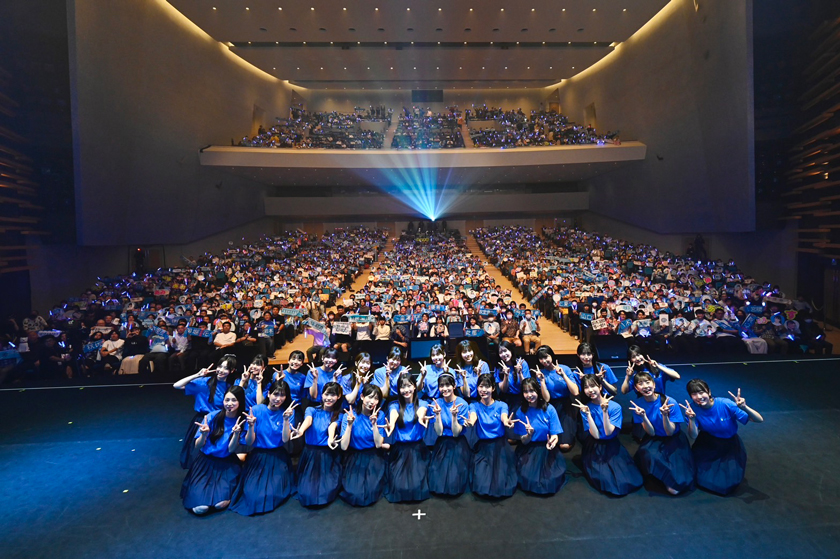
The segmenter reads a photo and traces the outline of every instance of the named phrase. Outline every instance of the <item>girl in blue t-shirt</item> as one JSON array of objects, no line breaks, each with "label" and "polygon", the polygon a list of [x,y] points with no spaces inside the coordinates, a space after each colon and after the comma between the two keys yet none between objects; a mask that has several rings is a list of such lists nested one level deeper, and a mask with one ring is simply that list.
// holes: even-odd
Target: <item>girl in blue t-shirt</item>
[{"label": "girl in blue t-shirt", "polygon": [[343,366],[336,367],[338,363],[338,351],[334,348],[328,348],[324,350],[322,357],[322,364],[319,368],[311,364],[303,387],[307,390],[307,396],[310,402],[314,405],[322,402],[322,393],[325,385],[330,382],[337,382],[344,370]]},{"label": "girl in blue t-shirt", "polygon": [[180,461],[182,468],[189,469],[196,452],[193,442],[198,430],[198,426],[209,412],[221,409],[224,396],[230,386],[229,375],[236,370],[237,364],[235,354],[226,354],[218,362],[215,367],[205,368],[174,383],[174,388],[184,390],[187,395],[194,396],[195,400],[194,408],[196,413],[188,427],[180,455]]},{"label": "girl in blue t-shirt", "polygon": [[[638,345],[631,345],[628,349],[628,364],[623,381],[620,388],[622,394],[627,394],[634,390],[638,394],[635,388],[635,375],[642,372],[648,372],[654,380],[656,393],[666,395],[666,383],[670,381],[679,380],[680,376],[678,372],[671,368],[661,364],[647,356]],[[637,423],[633,425],[632,437],[639,442],[646,436],[641,424]]]},{"label": "girl in blue t-shirt", "polygon": [[459,389],[463,397],[468,401],[474,401],[478,399],[477,388],[477,380],[480,375],[489,374],[489,368],[487,364],[478,357],[474,343],[470,340],[462,340],[458,345],[456,349],[456,369],[460,377]]},{"label": "girl in blue t-shirt", "polygon": [[499,344],[498,349],[499,363],[494,372],[497,385],[503,400],[507,403],[510,411],[520,406],[522,400],[521,395],[521,384],[523,380],[530,377],[530,370],[526,361],[520,358],[514,359],[515,346],[511,342],[502,340]]},{"label": "girl in blue t-shirt", "polygon": [[365,352],[361,352],[356,356],[354,370],[349,370],[340,375],[336,378],[336,382],[341,386],[344,393],[345,402],[343,405],[344,409],[348,409],[355,404],[362,387],[368,379],[372,378],[372,374],[370,374],[371,364],[371,355]]},{"label": "girl in blue t-shirt", "polygon": [[392,347],[387,356],[385,365],[375,370],[372,377],[371,383],[379,387],[382,392],[384,398],[389,402],[398,396],[398,386],[397,381],[399,376],[404,373],[408,372],[407,368],[402,366],[403,355],[403,351],[400,347],[396,345]]},{"label": "girl in blue t-shirt", "polygon": [[537,377],[544,371],[545,383],[548,394],[543,393],[543,397],[555,410],[561,423],[562,430],[559,436],[558,447],[562,452],[568,452],[573,448],[579,428],[578,411],[572,404],[572,399],[580,394],[580,376],[574,372],[568,367],[557,362],[553,351],[549,346],[543,345],[538,349],[536,354],[538,365],[534,372]]},{"label": "girl in blue t-shirt", "polygon": [[449,362],[446,358],[445,352],[441,344],[434,344],[430,351],[430,360],[432,364],[428,365],[424,362],[421,367],[421,375],[418,381],[418,389],[421,393],[423,398],[429,401],[441,397],[439,386],[439,377],[443,374],[453,375],[453,371],[449,366]]},{"label": "girl in blue t-shirt", "polygon": [[521,384],[523,400],[519,408],[515,409],[513,422],[516,422],[514,433],[521,441],[516,451],[518,483],[521,489],[535,494],[548,495],[554,494],[565,484],[566,463],[557,446],[562,427],[555,409],[547,404],[535,379],[526,377]]},{"label": "girl in blue t-shirt", "polygon": [[515,492],[517,477],[514,454],[507,442],[505,434],[507,429],[511,429],[514,424],[510,418],[507,404],[495,399],[497,387],[492,374],[483,374],[477,378],[476,390],[480,400],[470,404],[467,425],[474,426],[478,438],[473,455],[470,475],[471,491],[480,496],[497,498],[510,496]]},{"label": "girl in blue t-shirt", "polygon": [[[285,380],[289,386],[292,400],[299,403],[304,403],[307,397],[306,392],[304,388],[307,374],[303,367],[305,359],[305,354],[299,350],[295,350],[290,353],[287,368],[280,372],[275,371],[272,378],[272,382],[279,380]],[[297,409],[303,414],[300,405]]]},{"label": "girl in blue t-shirt", "polygon": [[695,476],[695,464],[688,441],[680,426],[683,421],[683,417],[679,407],[674,399],[655,392],[655,382],[652,376],[646,372],[636,373],[635,385],[639,398],[632,401],[630,409],[634,412],[634,424],[641,426],[645,434],[634,458],[642,474],[651,476],[663,483],[670,494],[675,495],[693,488]]},{"label": "girl in blue t-shirt", "polygon": [[581,377],[588,374],[593,374],[600,380],[602,387],[607,394],[614,396],[618,393],[618,380],[611,368],[607,365],[599,362],[595,359],[593,350],[591,344],[583,342],[579,345],[576,351],[578,359],[578,365],[576,368]]},{"label": "girl in blue t-shirt", "polygon": [[234,492],[230,508],[235,512],[248,516],[272,511],[286,501],[291,494],[293,479],[290,458],[283,445],[289,442],[294,421],[295,408],[300,405],[292,400],[289,386],[283,379],[272,383],[268,388],[267,405],[261,401],[249,410],[249,436],[254,433],[241,478]]},{"label": "girl in blue t-shirt", "polygon": [[618,439],[622,421],[622,407],[611,398],[602,394],[603,389],[600,379],[593,375],[585,375],[582,380],[582,389],[589,402],[585,405],[576,400],[575,407],[580,409],[582,422],[585,434],[581,455],[584,474],[591,485],[599,491],[616,496],[623,496],[640,488],[643,484],[643,478],[628,452]]},{"label": "girl in blue t-shirt", "polygon": [[763,418],[759,413],[747,406],[739,388],[736,394],[729,393],[732,399],[713,397],[707,383],[700,379],[693,379],[687,383],[687,391],[694,404],[694,408],[687,400],[685,406],[680,405],[688,419],[689,436],[696,437],[692,449],[697,471],[696,481],[698,486],[711,492],[723,495],[729,494],[743,481],[747,456],[743,443],[737,432],[739,423],[745,424],[750,420],[756,423],[763,423]]},{"label": "girl in blue t-shirt", "polygon": [[426,500],[429,496],[429,489],[427,479],[427,473],[429,461],[429,451],[423,439],[428,422],[426,416],[427,404],[418,398],[415,381],[409,373],[402,373],[396,382],[399,392],[397,400],[391,402],[388,408],[388,426],[387,433],[392,439],[389,456],[387,483],[385,495],[389,502],[416,501]]},{"label": "girl in blue t-shirt", "polygon": [[222,398],[222,409],[212,411],[206,415],[201,423],[197,423],[197,432],[191,442],[198,451],[182,484],[181,495],[185,508],[198,515],[227,508],[240,475],[241,465],[235,453],[240,445],[253,443],[253,436],[249,430],[248,440],[244,440],[242,431],[247,419],[244,389],[238,386],[230,386]]},{"label": "girl in blue t-shirt", "polygon": [[346,502],[355,506],[367,506],[375,503],[381,496],[384,487],[386,472],[386,460],[381,449],[384,441],[385,413],[381,411],[382,395],[378,387],[371,384],[365,384],[358,405],[350,408],[343,414],[340,428],[341,434],[340,445],[344,453],[341,498]]},{"label": "girl in blue t-shirt", "polygon": [[267,389],[268,379],[267,375],[264,375],[265,369],[265,361],[262,355],[256,355],[249,366],[243,372],[239,379],[235,379],[234,384],[244,387],[246,397],[246,403],[249,409],[256,405],[258,402],[257,392],[261,392],[262,396],[260,400],[265,397],[265,390]]},{"label": "girl in blue t-shirt", "polygon": [[456,384],[455,376],[448,372],[444,372],[438,377],[436,383],[441,398],[431,400],[430,407],[436,435],[428,470],[428,479],[430,491],[436,495],[457,496],[466,491],[469,481],[469,472],[471,460],[471,452],[464,433],[464,426],[469,414],[467,401],[455,394]]},{"label": "girl in blue t-shirt", "polygon": [[342,472],[340,455],[338,451],[338,431],[343,398],[342,389],[337,383],[330,381],[323,385],[321,406],[307,408],[303,422],[298,429],[292,429],[290,440],[304,437],[305,447],[301,455],[297,470],[298,498],[302,506],[317,506],[329,504],[336,498],[339,492]]}]

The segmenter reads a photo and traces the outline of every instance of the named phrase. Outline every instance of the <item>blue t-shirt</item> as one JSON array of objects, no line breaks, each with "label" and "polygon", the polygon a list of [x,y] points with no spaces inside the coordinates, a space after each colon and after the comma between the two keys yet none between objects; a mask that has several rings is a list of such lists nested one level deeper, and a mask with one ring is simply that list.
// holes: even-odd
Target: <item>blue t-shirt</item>
[{"label": "blue t-shirt", "polygon": [[[382,366],[374,371],[374,374],[371,383],[379,387],[385,397],[398,395],[398,387],[396,386],[402,367],[400,367],[393,372],[388,372],[387,366]],[[385,394],[386,374],[389,381],[389,393]]]},{"label": "blue t-shirt", "polygon": [[[312,423],[305,433],[305,441],[307,445],[318,446],[328,446],[329,436],[328,429],[331,423],[332,412],[323,409],[319,407],[310,407],[306,409],[305,417],[312,417]],[[340,422],[341,419],[340,415],[336,420]]]},{"label": "blue t-shirt", "polygon": [[[618,389],[620,385],[617,386],[618,380],[611,368],[607,365],[598,363],[599,370],[604,369],[604,380]],[[581,371],[584,375],[591,374],[595,374],[595,369],[591,366],[589,367],[581,367]],[[578,378],[578,385],[580,381],[580,377],[577,375],[574,376]]]},{"label": "blue t-shirt", "polygon": [[[655,392],[661,394],[666,394],[665,387],[665,383],[671,378],[668,376],[663,374],[658,369],[655,375],[646,365],[643,371],[648,372],[652,376],[654,380]],[[635,377],[637,373],[642,371],[635,371],[627,383],[630,390],[635,391]]]},{"label": "blue t-shirt", "polygon": [[[402,427],[397,422],[392,435],[394,442],[413,442],[422,440],[426,429],[417,421],[414,404],[407,404],[403,415],[404,423]],[[392,401],[388,407],[388,417],[390,417],[395,409],[399,413],[400,406],[399,401]],[[418,404],[418,410],[426,407],[426,403],[421,400]]]},{"label": "blue t-shirt", "polygon": [[[423,398],[427,400],[441,398],[438,383],[440,375],[444,373],[444,369],[436,367],[433,363],[426,366],[426,376],[424,381]],[[456,390],[462,383],[461,377],[451,367],[449,372],[455,379]]]},{"label": "blue t-shirt", "polygon": [[[283,445],[282,436],[284,421],[284,415],[285,409],[281,409],[276,411],[271,411],[267,405],[260,404],[253,407],[250,413],[256,417],[255,428],[255,441],[253,446],[256,448],[277,448]],[[294,415],[290,420],[290,426],[295,427]]]},{"label": "blue t-shirt", "polygon": [[498,400],[487,406],[480,402],[475,402],[469,405],[470,414],[474,413],[478,416],[475,426],[477,436],[481,439],[492,439],[504,436],[506,428],[502,422],[502,414],[508,414],[508,407],[506,403]]},{"label": "blue t-shirt", "polygon": [[[246,401],[246,404],[249,409],[257,405],[256,398],[257,389],[258,383],[252,379],[250,379],[246,388],[244,388]],[[242,380],[238,379],[233,383],[238,386],[241,386]],[[267,389],[267,387],[263,391],[263,397],[265,398]]]},{"label": "blue t-shirt", "polygon": [[[211,442],[209,435],[200,450],[204,455],[220,458],[225,458],[230,455],[229,448],[230,439],[235,425],[237,421],[237,417],[232,418],[224,417],[224,433],[215,442]],[[224,413],[223,411],[217,410],[209,413],[206,417],[207,424],[212,426],[212,421],[218,413]],[[245,445],[245,430],[243,429],[240,434],[240,443]],[[198,439],[201,435],[199,430],[194,438]]]},{"label": "blue t-shirt", "polygon": [[[372,426],[369,417],[357,411],[355,420],[352,425],[352,429],[350,437],[350,448],[362,450],[376,447],[373,435]],[[342,438],[348,426],[347,414],[342,414],[340,429],[340,433]],[[381,409],[377,416],[377,425],[385,425],[385,414]],[[386,436],[384,428],[378,428],[383,438]]]},{"label": "blue t-shirt", "polygon": [[229,385],[223,381],[218,381],[215,390],[215,397],[212,404],[209,399],[209,388],[208,384],[210,376],[195,379],[187,384],[185,388],[185,394],[195,396],[195,403],[194,408],[196,412],[209,412],[219,410],[223,407],[223,401]]},{"label": "blue t-shirt", "polygon": [[[303,401],[303,399],[308,397],[308,393],[304,389],[307,374],[302,371],[300,367],[297,371],[293,371],[290,369],[286,369],[284,380],[289,385],[291,397],[294,401],[299,403]],[[273,377],[274,381],[278,375],[276,372]]]},{"label": "blue t-shirt", "polygon": [[[546,386],[552,399],[562,399],[571,397],[566,380],[554,369],[546,374]],[[572,372],[570,368],[564,365],[560,365],[566,375],[577,387],[580,393],[580,378],[577,374]]]},{"label": "blue t-shirt", "polygon": [[354,390],[353,384],[355,378],[353,374],[342,374],[337,381],[343,390],[343,394],[345,398]]},{"label": "blue t-shirt", "polygon": [[[655,435],[662,437],[667,435],[663,425],[662,416],[660,409],[661,405],[660,398],[656,398],[651,402],[647,402],[644,398],[640,397],[633,400],[635,404],[644,409],[648,418],[655,429]],[[684,421],[681,409],[675,400],[670,397],[666,397],[667,404],[673,404],[669,416],[675,427],[674,435],[680,432],[680,423]],[[642,417],[633,412],[633,423],[642,424]]]},{"label": "blue t-shirt", "polygon": [[[521,382],[518,375],[515,370],[515,361],[514,364],[509,366],[508,376],[509,376],[508,394],[521,394]],[[530,370],[528,364],[523,359],[522,364],[522,379],[530,378]],[[501,384],[503,370],[500,365],[495,370],[495,377],[497,384]]]},{"label": "blue t-shirt", "polygon": [[[469,411],[469,406],[463,398],[456,396],[452,402],[447,402],[442,398],[435,399],[437,403],[441,408],[441,421],[443,428],[441,436],[453,436],[452,429],[452,420],[451,409],[455,404],[460,404],[457,413],[457,422],[463,427],[464,423],[468,417]],[[426,414],[430,416],[430,429],[436,419],[436,417],[429,407]],[[463,436],[464,432],[462,430],[459,436]]]},{"label": "blue t-shirt", "polygon": [[696,413],[696,422],[698,429],[705,431],[714,436],[721,438],[729,438],[737,434],[737,422],[745,424],[749,421],[749,417],[747,413],[741,409],[730,399],[718,397],[714,399],[712,406],[707,410],[695,405],[691,407]]},{"label": "blue t-shirt", "polygon": [[[317,399],[312,401],[321,402],[322,398],[323,388],[326,383],[334,380],[334,371],[325,371],[322,366],[317,368],[319,374],[317,381],[318,388],[317,389]],[[314,377],[311,370],[306,374],[306,379],[304,383],[304,393],[308,399],[312,400],[309,394],[309,388],[314,384]]]},{"label": "blue t-shirt", "polygon": [[[529,407],[523,415],[521,408],[516,408],[513,418],[525,421],[525,415],[534,429],[531,441],[546,442],[550,435],[560,435],[563,431],[556,409],[549,405],[545,410],[535,407]],[[524,437],[527,433],[526,427],[523,423],[517,422],[514,427],[514,433],[520,437]]]},{"label": "blue t-shirt", "polygon": [[[467,388],[469,389],[468,393],[468,397],[473,398],[478,398],[477,389],[477,385],[478,377],[483,374],[489,374],[489,367],[486,362],[481,361],[481,366],[478,370],[472,365],[463,366],[462,369],[466,371]],[[462,376],[456,370],[456,377]],[[463,380],[461,380],[459,386],[463,385]]]},{"label": "blue t-shirt", "polygon": [[605,433],[603,419],[603,413],[600,406],[593,403],[589,403],[590,414],[581,413],[583,430],[589,437],[589,421],[592,420],[596,427],[602,440],[610,439],[618,436],[621,428],[622,420],[622,409],[620,405],[613,400],[608,403],[608,415],[610,423],[614,426],[612,434],[608,436]]}]

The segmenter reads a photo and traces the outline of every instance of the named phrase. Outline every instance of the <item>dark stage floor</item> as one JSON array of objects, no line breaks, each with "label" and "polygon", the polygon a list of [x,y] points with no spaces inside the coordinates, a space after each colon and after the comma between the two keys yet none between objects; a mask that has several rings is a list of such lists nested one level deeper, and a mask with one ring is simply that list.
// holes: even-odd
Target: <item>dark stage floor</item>
[{"label": "dark stage floor", "polygon": [[[181,437],[192,414],[191,398],[167,386],[127,386],[1,391],[0,496],[0,556],[12,558],[54,557],[301,557],[314,555],[352,557],[537,557],[725,557],[840,557],[840,408],[840,361],[834,359],[677,366],[684,379],[704,377],[718,395],[740,387],[749,405],[764,415],[765,423],[740,428],[749,457],[746,480],[736,495],[725,498],[698,491],[675,498],[664,495],[651,485],[623,499],[607,498],[589,487],[574,462],[579,446],[567,458],[570,480],[554,498],[538,498],[521,493],[501,502],[485,502],[467,494],[455,500],[431,499],[418,505],[393,505],[384,500],[369,509],[355,509],[339,501],[321,510],[305,510],[294,500],[269,515],[247,519],[229,511],[198,519],[183,509],[178,494],[184,474],[177,462]],[[669,394],[685,400],[684,381],[670,386]],[[632,454],[637,447],[627,435],[621,437]],[[411,516],[419,509],[427,516]]]}]

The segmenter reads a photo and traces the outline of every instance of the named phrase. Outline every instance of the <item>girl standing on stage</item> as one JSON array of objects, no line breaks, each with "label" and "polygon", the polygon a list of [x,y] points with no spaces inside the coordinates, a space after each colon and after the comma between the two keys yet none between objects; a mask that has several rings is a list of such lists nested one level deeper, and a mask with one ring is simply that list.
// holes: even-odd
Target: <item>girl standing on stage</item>
[{"label": "girl standing on stage", "polygon": [[385,414],[380,408],[382,397],[380,389],[373,384],[365,384],[362,390],[360,405],[349,409],[342,415],[340,447],[345,453],[343,463],[342,486],[340,497],[349,504],[356,506],[368,506],[378,501],[384,488],[387,465],[385,457],[381,449],[384,439],[384,429],[380,426],[385,424]]},{"label": "girl standing on stage", "polygon": [[503,400],[508,404],[509,409],[514,409],[520,406],[521,402],[521,384],[523,380],[530,377],[530,370],[527,362],[523,359],[514,359],[514,352],[515,346],[508,341],[503,340],[498,345],[499,364],[494,371],[497,384]]},{"label": "girl standing on stage", "polygon": [[428,422],[426,416],[427,410],[426,403],[418,398],[416,384],[410,374],[402,373],[396,383],[399,393],[397,400],[391,402],[388,408],[388,423],[387,436],[393,436],[390,448],[387,481],[385,495],[389,502],[421,501],[429,498],[429,489],[427,479],[427,473],[429,462],[429,450],[423,440],[425,430]]},{"label": "girl standing on stage", "polygon": [[362,387],[366,382],[372,378],[372,374],[369,375],[371,367],[371,355],[365,352],[360,352],[355,359],[355,370],[346,372],[337,377],[336,381],[341,386],[345,396],[346,403],[343,408],[348,409],[355,404]]},{"label": "girl standing on stage", "polygon": [[372,383],[380,388],[385,399],[390,400],[398,396],[398,386],[397,381],[399,376],[403,373],[408,372],[408,368],[402,367],[403,350],[397,345],[393,346],[388,354],[385,365],[375,370],[373,376]]},{"label": "girl standing on stage", "polygon": [[627,394],[634,389],[634,374],[644,371],[648,372],[654,380],[657,394],[666,394],[665,383],[669,381],[680,380],[680,375],[673,369],[663,365],[652,359],[644,353],[638,345],[631,345],[628,349],[628,366],[626,370],[625,378],[621,386],[621,390],[622,394]]},{"label": "girl standing on stage", "polygon": [[230,374],[236,370],[237,365],[235,355],[227,354],[222,357],[214,368],[205,368],[192,375],[182,378],[173,385],[175,389],[185,390],[186,394],[196,397],[194,407],[196,414],[190,424],[185,435],[180,457],[181,468],[189,469],[195,454],[194,440],[198,429],[198,425],[209,412],[222,409],[224,396],[230,385],[227,379]]},{"label": "girl standing on stage", "polygon": [[335,382],[343,371],[343,366],[335,367],[338,363],[338,351],[334,348],[328,348],[323,351],[322,360],[322,365],[316,368],[312,364],[303,387],[308,391],[308,400],[314,404],[322,402],[322,393],[325,385],[330,382]]},{"label": "girl standing on stage", "polygon": [[624,496],[640,488],[643,484],[643,479],[641,474],[627,451],[617,438],[621,427],[622,419],[622,407],[610,397],[603,396],[601,381],[594,375],[585,375],[582,380],[582,388],[590,403],[585,405],[576,400],[575,407],[580,409],[583,426],[586,434],[583,442],[582,453],[583,471],[588,481],[597,490],[615,496]]},{"label": "girl standing on stage", "polygon": [[332,380],[323,385],[321,406],[307,408],[303,422],[298,429],[293,429],[290,436],[292,440],[305,436],[306,445],[302,453],[297,471],[298,499],[303,506],[318,506],[328,504],[334,500],[339,492],[342,472],[337,433],[339,425],[343,395],[341,387]]},{"label": "girl standing on stage", "polygon": [[679,407],[674,399],[655,392],[655,381],[648,372],[640,372],[635,375],[635,387],[640,397],[631,402],[631,409],[634,413],[634,423],[641,425],[645,433],[640,446],[635,455],[635,461],[643,475],[649,475],[662,482],[670,494],[675,495],[693,488],[695,476],[695,464],[688,441],[680,426],[683,421],[683,417]]},{"label": "girl standing on stage", "polygon": [[449,366],[449,362],[445,358],[445,352],[441,344],[436,344],[431,347],[430,356],[431,364],[427,365],[424,363],[418,383],[418,388],[425,399],[431,400],[442,397],[439,388],[439,379],[441,375],[446,374],[452,375],[453,373]]},{"label": "girl standing on stage", "polygon": [[280,373],[275,371],[271,382],[273,382],[279,379],[285,380],[289,387],[292,400],[299,403],[303,403],[307,397],[307,392],[304,388],[307,374],[303,367],[305,359],[305,355],[301,350],[296,350],[291,352],[289,356],[288,367]]},{"label": "girl standing on stage", "polygon": [[580,344],[577,349],[578,363],[577,369],[582,375],[593,374],[600,380],[604,390],[614,397],[618,392],[618,380],[614,373],[610,367],[595,360],[593,351],[591,345],[585,342]]},{"label": "girl standing on stage", "polygon": [[251,408],[249,416],[255,419],[249,422],[249,438],[253,437],[241,477],[232,497],[230,510],[248,516],[272,511],[286,501],[291,494],[293,479],[290,458],[284,446],[290,439],[294,418],[295,409],[299,404],[293,402],[288,384],[283,380],[272,382],[268,389],[268,405],[260,402]]},{"label": "girl standing on stage", "polygon": [[450,372],[444,372],[437,379],[437,387],[441,398],[432,400],[429,408],[433,414],[434,430],[437,435],[432,452],[428,470],[429,490],[436,495],[457,496],[466,491],[469,481],[469,474],[471,459],[471,452],[464,435],[464,425],[469,413],[467,401],[456,395],[456,379]]},{"label": "girl standing on stage", "polygon": [[729,393],[733,399],[713,397],[707,383],[700,379],[693,379],[687,383],[687,391],[695,405],[694,408],[687,400],[685,407],[680,404],[688,420],[689,436],[696,437],[692,450],[697,470],[697,486],[712,492],[723,495],[729,494],[743,481],[747,456],[743,443],[737,432],[737,422],[744,424],[751,420],[756,423],[763,423],[763,418],[759,413],[747,406],[739,388],[736,394]]},{"label": "girl standing on stage", "polygon": [[[538,371],[545,370],[545,383],[548,394],[548,401],[557,413],[563,430],[559,433],[558,447],[563,453],[571,450],[575,443],[575,437],[579,427],[577,410],[572,404],[572,399],[580,394],[579,375],[575,374],[566,366],[555,362],[555,357],[552,349],[545,345],[537,349]],[[546,398],[545,391],[542,398]]]},{"label": "girl standing on stage", "polygon": [[264,380],[267,380],[264,375],[265,367],[265,361],[262,355],[257,354],[254,358],[251,364],[243,373],[240,378],[233,383],[240,386],[245,390],[246,398],[246,403],[249,409],[258,404],[257,392],[263,392],[263,400],[267,386],[263,386]]},{"label": "girl standing on stage", "polygon": [[534,378],[527,378],[522,381],[522,403],[514,412],[514,433],[519,437],[521,442],[516,451],[516,467],[520,489],[536,494],[547,495],[555,494],[565,483],[566,463],[557,446],[562,428],[556,410],[546,402],[542,396],[540,387]]},{"label": "girl standing on stage", "polygon": [[511,496],[516,489],[517,478],[514,454],[507,442],[505,434],[506,430],[512,428],[514,424],[510,418],[507,403],[495,400],[496,384],[492,374],[481,374],[477,381],[477,393],[480,400],[469,405],[469,419],[466,425],[475,426],[478,439],[472,459],[470,478],[472,492],[480,496],[498,498]]},{"label": "girl standing on stage", "polygon": [[461,379],[459,387],[462,396],[469,401],[473,401],[478,398],[477,389],[477,380],[480,375],[489,374],[489,367],[485,362],[478,358],[474,344],[469,340],[462,340],[458,345],[456,351],[456,368]]},{"label": "girl standing on stage", "polygon": [[241,465],[235,453],[241,444],[249,444],[253,441],[252,428],[246,440],[242,432],[243,424],[253,421],[245,412],[245,391],[239,386],[230,386],[224,394],[222,409],[209,412],[200,423],[196,422],[197,431],[192,442],[198,451],[182,484],[181,493],[184,507],[198,515],[227,508],[240,475]]}]

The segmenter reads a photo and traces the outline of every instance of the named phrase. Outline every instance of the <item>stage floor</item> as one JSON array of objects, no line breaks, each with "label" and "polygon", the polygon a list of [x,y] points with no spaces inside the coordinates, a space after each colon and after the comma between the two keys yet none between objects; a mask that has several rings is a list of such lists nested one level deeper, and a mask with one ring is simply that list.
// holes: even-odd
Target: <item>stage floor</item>
[{"label": "stage floor", "polygon": [[[384,500],[367,509],[356,509],[338,501],[320,510],[307,510],[292,500],[271,514],[247,519],[229,511],[199,519],[183,510],[178,494],[184,472],[177,463],[181,437],[192,415],[192,399],[166,385],[10,390],[0,392],[3,437],[0,443],[2,556],[10,558],[59,557],[294,557],[323,556],[393,558],[398,557],[456,558],[512,556],[545,557],[728,557],[840,557],[840,457],[839,360],[799,360],[677,366],[684,380],[669,386],[669,394],[684,401],[686,379],[704,377],[719,396],[740,387],[749,405],[764,415],[765,422],[739,428],[749,456],[746,479],[736,495],[723,498],[699,490],[676,498],[664,495],[651,485],[625,498],[608,498],[589,487],[576,463],[579,445],[567,456],[569,483],[554,497],[540,498],[517,492],[512,498],[492,503],[467,494],[452,500],[434,498],[416,505],[393,505]],[[637,445],[625,434],[622,440],[633,454]],[[426,516],[411,516],[420,509]]]}]

